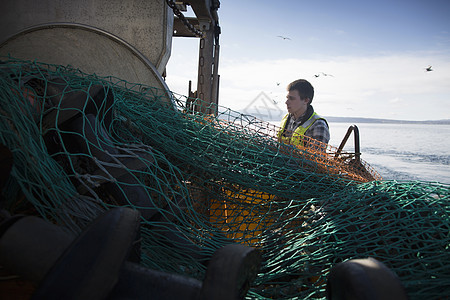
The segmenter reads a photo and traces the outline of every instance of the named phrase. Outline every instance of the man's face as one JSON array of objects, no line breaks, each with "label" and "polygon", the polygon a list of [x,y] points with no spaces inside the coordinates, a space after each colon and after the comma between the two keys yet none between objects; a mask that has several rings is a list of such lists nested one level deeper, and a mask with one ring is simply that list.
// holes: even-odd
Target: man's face
[{"label": "man's face", "polygon": [[294,114],[295,118],[300,116],[306,112],[309,100],[309,99],[302,100],[297,90],[290,90],[292,91],[288,91],[288,93],[286,97],[286,101],[287,109],[289,113]]}]

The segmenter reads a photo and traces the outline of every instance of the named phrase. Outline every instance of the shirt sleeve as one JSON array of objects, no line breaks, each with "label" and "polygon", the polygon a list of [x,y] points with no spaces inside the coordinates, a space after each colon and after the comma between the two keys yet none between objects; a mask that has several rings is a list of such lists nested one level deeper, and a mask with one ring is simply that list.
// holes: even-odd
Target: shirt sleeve
[{"label": "shirt sleeve", "polygon": [[324,120],[320,119],[316,121],[315,121],[313,125],[305,132],[305,135],[317,140],[318,140],[324,143],[328,143],[330,139],[330,135],[329,130],[327,123]]}]

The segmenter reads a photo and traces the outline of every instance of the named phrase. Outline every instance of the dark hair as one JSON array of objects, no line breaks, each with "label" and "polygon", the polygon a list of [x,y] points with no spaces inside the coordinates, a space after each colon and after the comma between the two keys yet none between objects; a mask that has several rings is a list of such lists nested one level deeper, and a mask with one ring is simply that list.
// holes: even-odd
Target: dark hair
[{"label": "dark hair", "polygon": [[290,83],[287,88],[288,91],[297,90],[299,94],[301,99],[304,99],[309,98],[310,100],[309,105],[312,101],[314,96],[314,89],[313,87],[307,80],[303,79],[299,79]]}]

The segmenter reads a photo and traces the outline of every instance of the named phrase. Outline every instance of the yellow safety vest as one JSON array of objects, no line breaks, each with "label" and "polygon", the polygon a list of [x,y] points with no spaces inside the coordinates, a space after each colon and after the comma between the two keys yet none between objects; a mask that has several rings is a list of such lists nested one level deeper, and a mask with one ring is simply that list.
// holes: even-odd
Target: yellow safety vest
[{"label": "yellow safety vest", "polygon": [[287,137],[283,136],[288,118],[289,114],[286,114],[283,118],[280,126],[281,130],[277,133],[278,139],[279,141],[286,144],[290,144],[303,146],[303,137],[306,131],[313,125],[315,121],[316,121],[320,119],[326,120],[321,117],[315,112],[314,112],[308,120],[294,130],[291,137]]}]

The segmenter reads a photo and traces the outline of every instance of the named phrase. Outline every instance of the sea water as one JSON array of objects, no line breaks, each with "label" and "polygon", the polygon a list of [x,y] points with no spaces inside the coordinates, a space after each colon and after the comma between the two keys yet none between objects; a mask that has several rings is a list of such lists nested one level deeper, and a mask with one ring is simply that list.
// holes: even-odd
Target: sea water
[{"label": "sea water", "polygon": [[[361,158],[368,163],[381,174],[384,180],[413,180],[430,181],[450,184],[450,125],[422,124],[361,123],[356,125],[359,129]],[[350,123],[329,122],[331,138],[329,144],[338,147],[346,133]],[[344,149],[350,152],[354,152],[354,138],[353,133],[349,138]]]}]

